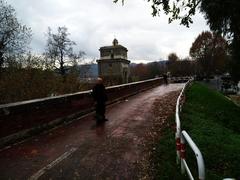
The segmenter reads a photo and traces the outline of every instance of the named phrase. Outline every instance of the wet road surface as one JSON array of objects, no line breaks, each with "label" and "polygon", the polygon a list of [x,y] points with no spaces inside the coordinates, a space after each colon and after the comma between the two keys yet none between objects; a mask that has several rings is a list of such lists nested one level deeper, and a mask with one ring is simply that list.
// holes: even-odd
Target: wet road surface
[{"label": "wet road surface", "polygon": [[171,84],[167,86],[163,85],[131,97],[126,100],[116,104],[112,105],[107,108],[106,116],[109,120],[104,125],[96,127],[93,114],[87,115],[73,122],[39,135],[8,148],[0,150],[0,179],[138,179],[138,168],[136,164],[141,157],[142,153],[140,146],[143,137],[147,130],[151,125],[151,108],[155,100],[160,98],[170,92],[180,90],[184,84]]}]

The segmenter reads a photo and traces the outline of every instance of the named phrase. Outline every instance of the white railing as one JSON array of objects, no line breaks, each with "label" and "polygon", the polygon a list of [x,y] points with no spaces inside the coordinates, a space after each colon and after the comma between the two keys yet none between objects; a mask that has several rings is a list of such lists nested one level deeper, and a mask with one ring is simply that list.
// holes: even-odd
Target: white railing
[{"label": "white railing", "polygon": [[205,170],[204,161],[201,153],[199,149],[192,139],[191,138],[185,130],[181,131],[181,124],[180,120],[179,113],[181,110],[181,106],[180,102],[186,88],[191,82],[192,80],[190,79],[184,86],[177,100],[176,107],[175,119],[176,123],[176,131],[175,135],[176,143],[177,163],[181,162],[181,172],[183,173],[187,172],[188,175],[191,180],[194,180],[193,176],[190,170],[186,161],[186,155],[185,157],[186,150],[185,146],[186,142],[187,142],[195,154],[196,160],[197,160],[198,170],[198,179],[203,180],[205,179]]},{"label": "white railing", "polygon": [[190,170],[188,166],[186,160],[185,151],[185,146],[186,142],[187,142],[193,151],[195,155],[197,161],[198,169],[198,179],[203,180],[205,179],[205,167],[203,157],[199,149],[191,138],[186,131],[183,130],[181,136],[181,169],[182,173],[184,173],[186,169],[187,174],[188,174],[190,179],[194,179]]},{"label": "white railing", "polygon": [[176,140],[177,154],[177,163],[179,163],[180,157],[180,153],[181,145],[180,141],[181,137],[181,125],[180,120],[179,113],[181,110],[181,106],[180,102],[186,88],[188,86],[191,81],[190,79],[184,86],[180,93],[180,94],[177,99],[176,108],[175,118],[176,126],[176,131],[175,136]]}]

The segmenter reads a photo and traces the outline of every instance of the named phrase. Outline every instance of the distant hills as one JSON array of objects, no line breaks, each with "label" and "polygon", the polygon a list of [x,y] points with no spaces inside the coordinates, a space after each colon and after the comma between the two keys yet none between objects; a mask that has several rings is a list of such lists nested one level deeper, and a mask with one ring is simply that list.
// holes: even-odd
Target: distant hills
[{"label": "distant hills", "polygon": [[80,73],[80,78],[87,78],[89,77],[94,78],[98,76],[98,65],[96,64],[83,64],[85,65],[80,65],[79,64],[78,69]]},{"label": "distant hills", "polygon": [[154,61],[146,63],[131,63],[130,66],[135,66],[139,64],[145,64],[158,63],[161,65],[166,65],[168,61],[169,60],[161,60],[159,61]]},{"label": "distant hills", "polygon": [[[98,76],[98,65],[96,64],[83,64],[85,65],[80,65],[79,64],[78,69],[80,73],[80,78],[86,78],[90,77],[94,78]],[[156,62],[163,66],[165,66],[167,62],[167,60],[162,60],[160,61],[156,61],[147,63],[145,64],[156,63]],[[129,65],[133,67],[139,64],[141,63],[132,63]]]}]

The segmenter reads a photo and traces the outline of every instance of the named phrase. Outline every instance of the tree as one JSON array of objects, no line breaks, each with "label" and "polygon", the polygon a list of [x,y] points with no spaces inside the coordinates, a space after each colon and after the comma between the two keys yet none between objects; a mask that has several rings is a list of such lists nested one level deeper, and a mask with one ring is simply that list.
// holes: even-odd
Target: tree
[{"label": "tree", "polygon": [[[233,34],[237,33],[239,36],[239,31],[240,29],[239,24],[240,24],[239,20],[240,14],[240,2],[237,0],[210,0],[212,1],[206,0],[172,0],[174,1],[166,0],[146,0],[151,3],[152,11],[152,15],[155,16],[160,15],[161,10],[162,11],[169,16],[169,23],[175,20],[180,20],[180,24],[184,25],[188,27],[192,22],[193,24],[192,16],[194,16],[198,8],[205,16],[211,29],[226,34],[228,33]],[[120,0],[114,0],[115,3]],[[124,0],[121,1],[124,3]]]},{"label": "tree", "polygon": [[190,54],[193,59],[197,61],[200,67],[200,72],[198,73],[203,73],[208,76],[212,74],[218,73],[221,72],[223,73],[225,71],[227,56],[228,49],[228,45],[225,39],[222,37],[214,33],[208,32],[210,31],[205,31],[200,34],[193,43],[191,48],[190,49]]},{"label": "tree", "polygon": [[164,72],[162,71],[161,70],[160,63],[155,61],[155,62],[148,63],[147,65],[149,73],[149,78],[156,78],[154,77],[159,76]]},{"label": "tree", "polygon": [[[232,51],[231,52],[233,61],[232,62],[232,74],[235,80],[240,80],[240,50],[239,52],[240,46],[240,1],[238,0],[178,0],[172,0],[174,1],[166,0],[146,0],[152,4],[152,15],[154,16],[159,15],[161,11],[170,16],[169,17],[169,22],[172,22],[174,20],[180,20],[180,24],[184,25],[188,27],[193,22],[192,18],[195,14],[198,9],[203,13],[206,19],[208,24],[210,25],[210,29],[216,33],[226,35],[230,39],[231,43],[231,47]],[[120,0],[114,0],[114,2],[118,2]]]},{"label": "tree", "polygon": [[167,61],[168,71],[172,73],[170,74],[173,76],[189,76],[194,74],[194,62],[192,61],[187,57],[183,59],[180,59],[177,55],[176,53],[170,53],[168,56],[168,63]]},{"label": "tree", "polygon": [[77,44],[69,38],[70,33],[68,33],[68,29],[65,27],[58,27],[57,33],[53,33],[50,27],[48,30],[48,36],[45,54],[46,57],[54,64],[55,68],[59,70],[59,72],[62,76],[66,75],[67,66],[74,65],[76,65],[81,59],[85,54],[82,50],[77,54],[76,55],[73,51],[73,46]]},{"label": "tree", "polygon": [[239,23],[240,15],[240,1],[236,0],[216,0],[212,1],[202,0],[201,6],[201,10],[204,14],[211,29],[212,30],[218,33],[221,33],[225,35],[229,38],[231,43],[230,45],[232,58],[231,62],[230,71],[232,76],[235,81],[239,81],[240,79],[240,50],[239,52],[240,46],[240,21]]},{"label": "tree", "polygon": [[168,61],[173,62],[175,62],[179,60],[179,58],[176,53],[170,53],[168,56]]},{"label": "tree", "polygon": [[167,63],[168,69],[174,77],[175,75],[176,77],[176,73],[178,66],[177,65],[177,61],[179,61],[179,58],[176,53],[170,53],[168,56],[168,62]]},{"label": "tree", "polygon": [[[202,0],[176,0],[172,1],[168,0],[146,0],[151,3],[152,11],[152,15],[155,16],[160,15],[161,10],[162,11],[166,14],[169,15],[169,23],[170,23],[174,20],[180,20],[180,24],[184,25],[188,27],[193,22],[191,17],[196,14],[196,9],[200,4]],[[113,0],[113,2],[117,3],[120,0]],[[122,4],[124,4],[124,1],[126,0],[122,0]]]},{"label": "tree", "polygon": [[134,80],[138,81],[139,80],[144,80],[149,79],[149,70],[146,64],[140,63],[141,64],[137,64],[133,66],[131,66],[131,76]]},{"label": "tree", "polygon": [[27,49],[28,47],[26,46],[30,43],[31,37],[31,29],[26,26],[21,24],[18,20],[14,9],[11,5],[8,5],[5,1],[1,0],[0,1],[0,73],[3,66],[4,64],[9,57],[20,55],[24,53]]}]

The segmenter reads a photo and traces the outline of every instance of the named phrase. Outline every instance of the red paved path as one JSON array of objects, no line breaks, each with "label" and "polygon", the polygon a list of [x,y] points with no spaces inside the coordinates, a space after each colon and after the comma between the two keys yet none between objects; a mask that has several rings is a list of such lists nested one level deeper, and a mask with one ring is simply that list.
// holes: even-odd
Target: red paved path
[{"label": "red paved path", "polygon": [[98,127],[94,127],[95,122],[92,114],[82,118],[70,124],[59,127],[49,132],[37,136],[22,143],[0,151],[0,179],[78,179],[138,179],[138,169],[136,165],[137,161],[141,158],[141,148],[139,148],[141,140],[146,132],[147,128],[151,126],[151,108],[155,100],[172,91],[180,90],[184,84],[171,84],[167,86],[160,86],[131,97],[127,100],[117,104],[108,107],[106,115],[109,120],[105,125]]}]

